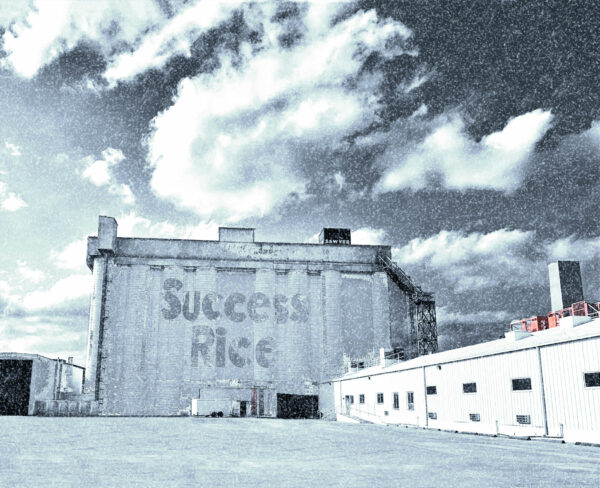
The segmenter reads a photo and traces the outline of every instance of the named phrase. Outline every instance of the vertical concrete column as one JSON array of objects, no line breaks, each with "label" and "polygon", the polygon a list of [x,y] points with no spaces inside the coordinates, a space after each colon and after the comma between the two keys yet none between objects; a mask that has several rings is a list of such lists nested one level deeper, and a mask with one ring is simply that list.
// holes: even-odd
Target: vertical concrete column
[{"label": "vertical concrete column", "polygon": [[[193,317],[197,312],[197,316],[195,320],[187,320],[182,314],[180,322],[182,325],[183,333],[179,335],[176,351],[173,355],[181,361],[181,380],[180,403],[179,407],[180,411],[188,409],[191,411],[191,399],[197,398],[198,392],[192,383],[191,358],[191,352],[192,328],[202,320],[202,303],[203,293],[199,292],[198,277],[199,269],[193,266],[185,266],[183,269],[183,305],[186,306],[186,293],[188,293],[186,311],[189,317]],[[197,308],[195,296],[198,292],[200,300]]]},{"label": "vertical concrete column", "polygon": [[374,340],[373,349],[377,350],[381,348],[387,350],[391,350],[391,327],[390,316],[389,299],[388,280],[385,272],[376,272],[372,274],[372,306],[373,336]]},{"label": "vertical concrete column", "polygon": [[252,309],[253,334],[254,340],[252,346],[253,350],[249,352],[249,356],[253,357],[254,381],[258,387],[275,380],[277,364],[276,357],[278,345],[276,339],[274,323],[275,317],[273,303],[274,297],[277,293],[275,271],[270,267],[256,270],[255,281],[255,294],[251,298],[253,306],[249,305],[249,310]]},{"label": "vertical concrete column", "polygon": [[319,382],[322,377],[324,353],[323,355],[324,335],[324,327],[323,322],[324,318],[323,309],[323,299],[322,295],[323,291],[323,278],[320,273],[309,274],[309,280],[310,294],[309,298],[310,306],[310,317],[309,315],[311,350],[312,354],[311,363],[311,378],[313,382]]},{"label": "vertical concrete column", "polygon": [[162,316],[161,309],[163,305],[162,294],[162,285],[164,280],[162,267],[158,266],[150,266],[150,273],[148,293],[150,294],[149,299],[149,321],[146,328],[147,336],[146,363],[148,372],[147,375],[148,387],[146,393],[148,401],[146,413],[153,415],[158,413],[156,409],[159,372],[161,359],[160,354],[160,323]]},{"label": "vertical concrete column", "polygon": [[93,395],[96,400],[96,391],[99,362],[99,348],[100,336],[102,325],[104,284],[106,275],[107,265],[107,259],[104,255],[94,258],[93,265],[93,284],[91,300],[88,339],[86,369],[85,373],[86,377],[84,391],[85,394]]},{"label": "vertical concrete column", "polygon": [[310,378],[310,354],[309,327],[310,305],[308,301],[308,278],[306,270],[290,270],[287,276],[287,308],[289,315],[286,322],[280,325],[283,345],[280,356],[283,360],[282,369],[290,389],[289,393],[304,394],[304,382]]},{"label": "vertical concrete column", "polygon": [[[304,388],[304,383],[310,380],[310,374],[312,358],[310,336],[310,318],[311,314],[308,276],[306,268],[297,270],[291,270],[288,276],[288,291],[291,302],[290,313],[290,329],[295,339],[296,346],[292,352],[296,365],[295,370],[298,378],[301,382],[301,387]],[[302,389],[300,393],[305,393]]]},{"label": "vertical concrete column", "polygon": [[333,270],[328,270],[323,272],[324,320],[324,368],[323,379],[325,381],[337,376],[343,372],[342,328],[340,309],[340,295],[341,275],[339,271]]},{"label": "vertical concrete column", "polygon": [[154,331],[156,316],[155,310],[158,306],[160,302],[160,270],[150,266],[146,266],[144,271],[145,279],[145,288],[146,298],[143,302],[143,309],[142,322],[140,326],[140,330],[142,335],[141,341],[140,364],[138,376],[142,384],[142,390],[140,394],[139,403],[140,412],[145,415],[149,415],[153,413],[154,396],[153,391],[153,387],[156,375],[156,353],[154,341],[155,337]]},{"label": "vertical concrete column", "polygon": [[223,319],[210,320],[205,314],[213,312],[223,315],[223,302],[226,296],[219,302],[217,298],[217,269],[213,266],[210,267],[199,267],[194,274],[195,290],[200,293],[201,301],[201,310],[196,320],[186,325],[185,334],[184,354],[190,362],[189,376],[192,398],[198,398],[199,389],[209,381],[213,381],[216,379],[215,358],[212,356],[212,366],[204,364],[202,356],[198,354],[197,361],[197,365],[192,364],[192,351],[194,348],[194,329],[206,326],[210,327],[214,330],[217,326],[217,321]]}]

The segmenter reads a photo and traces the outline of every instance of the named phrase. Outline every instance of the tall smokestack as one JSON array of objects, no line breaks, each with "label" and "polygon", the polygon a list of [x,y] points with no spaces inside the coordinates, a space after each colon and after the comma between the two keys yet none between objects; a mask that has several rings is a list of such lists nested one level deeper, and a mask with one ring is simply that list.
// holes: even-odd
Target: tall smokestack
[{"label": "tall smokestack", "polygon": [[552,311],[554,311],[569,307],[574,303],[584,300],[580,268],[580,263],[577,261],[557,261],[548,265],[549,273]]}]

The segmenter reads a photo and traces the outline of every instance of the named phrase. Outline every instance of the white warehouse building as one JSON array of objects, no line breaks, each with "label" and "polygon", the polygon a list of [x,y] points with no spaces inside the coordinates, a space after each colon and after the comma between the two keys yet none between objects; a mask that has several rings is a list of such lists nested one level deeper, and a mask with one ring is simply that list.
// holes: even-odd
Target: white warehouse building
[{"label": "white warehouse building", "polygon": [[526,332],[510,332],[502,339],[386,365],[384,359],[376,366],[355,370],[334,381],[335,400],[338,420],[351,421],[365,420],[377,423],[410,425],[428,428],[497,435],[535,436],[561,438],[568,442],[584,442],[600,444],[600,318],[590,321],[590,317],[569,317],[561,320],[561,326],[531,334]]}]

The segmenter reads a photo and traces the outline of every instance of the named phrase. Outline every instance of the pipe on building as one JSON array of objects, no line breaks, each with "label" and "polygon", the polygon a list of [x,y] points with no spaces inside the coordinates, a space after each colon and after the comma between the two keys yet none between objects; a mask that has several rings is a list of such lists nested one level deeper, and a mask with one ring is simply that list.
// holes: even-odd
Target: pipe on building
[{"label": "pipe on building", "polygon": [[548,428],[547,414],[545,394],[545,390],[543,376],[542,363],[540,346],[536,347],[539,369],[539,374],[541,397],[542,409],[543,415],[544,435],[548,436],[549,433]]}]

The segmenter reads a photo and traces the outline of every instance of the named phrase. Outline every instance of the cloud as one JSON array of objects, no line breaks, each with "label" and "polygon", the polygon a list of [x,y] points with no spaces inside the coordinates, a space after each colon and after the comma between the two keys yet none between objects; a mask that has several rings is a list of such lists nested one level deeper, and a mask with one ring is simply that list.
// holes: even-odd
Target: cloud
[{"label": "cloud", "polygon": [[493,311],[485,310],[464,313],[451,311],[446,307],[437,307],[436,312],[437,324],[458,323],[463,323],[474,324],[496,322],[507,322],[514,318],[510,311],[504,310],[497,310]]},{"label": "cloud", "polygon": [[136,75],[152,68],[160,68],[173,56],[178,54],[190,57],[190,48],[195,39],[202,33],[226,20],[242,1],[218,2],[211,0],[203,0],[182,10],[162,25],[157,31],[149,33],[133,50],[119,54],[110,64],[104,75],[111,85],[121,80],[130,80]]},{"label": "cloud", "polygon": [[591,140],[600,150],[600,119],[592,122],[590,129],[589,129],[582,134]]},{"label": "cloud", "polygon": [[21,156],[21,152],[19,147],[7,141],[5,143],[5,147],[9,154],[16,157]]},{"label": "cloud", "polygon": [[128,184],[120,184],[116,182],[113,173],[113,169],[126,158],[120,149],[108,148],[102,152],[102,159],[96,160],[91,156],[86,157],[83,161],[86,166],[81,175],[83,178],[88,180],[96,186],[100,187],[104,186],[108,186],[109,193],[121,197],[122,201],[127,204],[134,204],[135,198]]},{"label": "cloud", "polygon": [[364,227],[356,230],[352,231],[351,238],[352,244],[363,245],[383,245],[386,235],[385,231],[382,229],[376,229],[368,227]]},{"label": "cloud", "polygon": [[43,315],[61,317],[88,316],[92,281],[91,273],[86,271],[81,274],[76,274],[58,279],[51,284],[31,290],[31,284],[37,285],[41,282],[46,280],[46,274],[39,271],[30,269],[25,262],[19,262],[15,275],[17,281],[13,278],[7,281],[0,281],[0,317],[31,317]]},{"label": "cloud", "polygon": [[200,222],[194,225],[180,225],[165,221],[155,222],[143,217],[139,216],[133,212],[117,217],[118,227],[118,237],[125,237],[171,238],[205,240],[214,240],[218,239],[218,224],[211,222]]},{"label": "cloud", "polygon": [[173,105],[155,118],[149,142],[149,161],[153,171],[151,186],[156,195],[203,217],[233,222],[270,213],[291,194],[305,195],[307,179],[300,168],[312,150],[324,147],[336,147],[343,137],[367,126],[377,119],[379,75],[361,71],[364,61],[375,52],[381,57],[389,57],[403,53],[402,44],[411,33],[399,22],[378,19],[375,11],[359,12],[331,26],[336,10],[331,4],[305,3],[293,29],[302,33],[293,45],[282,44],[279,40],[291,31],[289,25],[273,20],[275,6],[268,4],[251,5],[245,11],[245,20],[263,33],[260,45],[242,43],[237,53],[222,51],[218,70],[181,81]]},{"label": "cloud", "polygon": [[29,205],[21,198],[21,196],[13,192],[8,192],[6,184],[0,181],[0,205],[3,210],[10,212],[14,212]]},{"label": "cloud", "polygon": [[12,212],[16,211],[29,205],[21,198],[21,196],[12,192],[8,192],[6,196],[2,197],[2,208],[7,211]]},{"label": "cloud", "polygon": [[547,254],[551,260],[591,260],[600,258],[600,237],[587,238],[579,239],[573,236],[559,239],[546,245]]},{"label": "cloud", "polygon": [[71,242],[62,249],[58,251],[52,250],[50,254],[50,259],[57,268],[72,270],[83,270],[87,269],[86,265],[87,243],[87,237]]},{"label": "cloud", "polygon": [[428,282],[438,284],[435,288],[452,287],[453,291],[458,293],[498,286],[514,286],[536,282],[546,282],[546,257],[536,252],[537,240],[533,231],[500,229],[486,234],[475,232],[468,234],[457,231],[443,231],[431,237],[414,239],[402,247],[393,249],[393,258],[402,267],[413,270],[418,268],[420,276],[426,276]]},{"label": "cloud", "polygon": [[375,193],[383,193],[407,188],[415,190],[425,188],[431,176],[438,176],[446,188],[461,190],[472,188],[496,190],[511,193],[519,187],[525,176],[524,168],[537,143],[549,129],[553,117],[550,112],[539,109],[510,119],[502,130],[486,135],[478,142],[466,135],[464,122],[459,115],[446,115],[438,117],[433,123],[433,129],[419,144],[406,144],[405,136],[397,134],[393,130],[388,133],[389,145],[375,163],[384,168],[384,173],[375,188]]},{"label": "cloud", "polygon": [[21,260],[17,262],[17,272],[20,277],[25,281],[37,284],[45,280],[45,273],[42,271],[37,269],[33,269],[28,266],[26,261],[21,261]]},{"label": "cloud", "polygon": [[26,312],[55,311],[59,311],[63,313],[78,314],[87,314],[89,305],[89,298],[91,293],[92,277],[90,273],[84,274],[72,275],[57,281],[48,289],[33,291],[25,294],[22,299],[21,304],[23,308]]},{"label": "cloud", "polygon": [[334,175],[334,180],[337,185],[338,185],[338,189],[339,191],[343,190],[345,182],[345,178],[340,172],[336,172]]},{"label": "cloud", "polygon": [[82,317],[36,315],[25,317],[3,317],[0,321],[0,351],[39,354],[49,357],[60,357],[64,359],[74,357],[75,364],[85,366],[85,351],[87,339],[87,319]]},{"label": "cloud", "polygon": [[3,61],[4,67],[10,68],[17,74],[26,78],[34,77],[39,69],[53,60],[63,53],[73,49],[81,40],[92,41],[108,55],[126,46],[133,46],[142,35],[155,29],[159,23],[164,22],[167,16],[160,8],[158,2],[125,2],[118,0],[96,0],[89,2],[74,0],[35,0],[30,3],[30,8],[26,10],[21,7],[10,16],[6,15],[0,18],[8,28],[2,37],[3,47],[7,54]]}]

